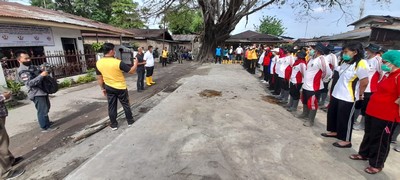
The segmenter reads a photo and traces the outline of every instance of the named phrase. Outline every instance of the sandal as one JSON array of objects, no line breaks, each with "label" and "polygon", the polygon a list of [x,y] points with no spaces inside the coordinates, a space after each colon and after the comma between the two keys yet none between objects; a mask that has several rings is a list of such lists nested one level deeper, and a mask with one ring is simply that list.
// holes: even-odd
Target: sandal
[{"label": "sandal", "polygon": [[348,157],[351,159],[354,160],[368,160],[368,158],[366,158],[358,154],[354,154]]},{"label": "sandal", "polygon": [[379,168],[369,167],[364,170],[364,171],[369,174],[376,174],[382,171],[382,168]]}]

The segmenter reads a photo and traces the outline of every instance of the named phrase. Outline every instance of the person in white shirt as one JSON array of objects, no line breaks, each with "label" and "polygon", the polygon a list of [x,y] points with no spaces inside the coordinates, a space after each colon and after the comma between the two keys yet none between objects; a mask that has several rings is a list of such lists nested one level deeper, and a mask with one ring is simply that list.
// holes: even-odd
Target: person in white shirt
[{"label": "person in white shirt", "polygon": [[236,48],[235,52],[236,56],[236,60],[235,63],[242,63],[243,59],[243,48],[241,46],[240,44],[238,48]]},{"label": "person in white shirt", "polygon": [[352,128],[354,121],[353,117],[356,104],[357,101],[363,100],[364,96],[364,92],[369,82],[368,77],[369,69],[368,62],[362,59],[364,55],[364,51],[361,43],[353,43],[345,46],[343,52],[342,58],[344,62],[341,66],[339,72],[339,78],[333,90],[331,101],[329,105],[327,116],[327,133],[320,134],[325,137],[333,137],[338,139],[341,141],[333,143],[333,146],[340,148],[351,148],[352,146],[351,142]]},{"label": "person in white shirt", "polygon": [[308,61],[306,70],[304,74],[302,97],[303,107],[303,113],[297,118],[304,118],[305,120],[304,126],[309,127],[313,126],[318,107],[318,97],[320,96],[320,92],[324,87],[323,82],[328,81],[331,76],[332,72],[325,57],[324,58],[324,53],[328,50],[325,46],[318,42],[315,47],[314,53],[310,53],[312,58]]},{"label": "person in white shirt", "polygon": [[233,64],[233,57],[234,53],[233,46],[230,46],[229,53],[228,52],[229,56],[229,64]]},{"label": "person in white shirt", "polygon": [[275,62],[275,66],[274,68],[276,73],[275,78],[276,81],[274,90],[273,95],[276,95],[277,98],[281,97],[281,92],[283,76],[284,76],[283,73],[282,65],[285,57],[285,54],[284,54],[282,49],[280,47],[279,49],[279,53],[278,57]]},{"label": "person in white shirt", "polygon": [[360,109],[361,107],[361,113],[362,117],[360,123],[356,124],[353,128],[355,130],[364,130],[366,110],[367,105],[372,94],[377,91],[377,86],[383,75],[383,72],[381,68],[382,63],[382,59],[379,55],[379,52],[381,48],[379,45],[371,44],[370,44],[365,48],[366,54],[366,58],[368,63],[369,69],[368,77],[369,81],[368,85],[365,90],[364,95],[364,101],[363,99]]},{"label": "person in white shirt", "polygon": [[301,86],[302,88],[303,82],[304,73],[306,70],[306,62],[305,58],[307,54],[306,53],[305,51],[300,51],[296,53],[297,58],[295,62],[294,62],[290,78],[290,101],[288,104],[288,111],[291,112],[295,113],[297,111],[298,103],[299,105]]},{"label": "person in white shirt", "polygon": [[284,50],[285,56],[285,57],[281,66],[283,78],[282,76],[282,83],[281,88],[282,88],[281,92],[280,104],[285,105],[288,103],[289,93],[290,88],[289,88],[291,72],[292,72],[292,67],[296,59],[296,57],[292,56],[292,53],[294,53],[294,49],[289,49],[289,48]]},{"label": "person in white shirt", "polygon": [[268,89],[271,91],[275,89],[276,81],[276,69],[275,71],[276,62],[279,57],[278,52],[279,54],[279,48],[275,48],[271,50],[271,51],[273,55],[273,57],[271,59],[270,70],[270,74],[269,85]]},{"label": "person in white shirt", "polygon": [[146,84],[149,86],[154,85],[152,84],[156,84],[155,83],[152,78],[154,70],[154,59],[152,50],[153,48],[152,46],[148,46],[148,51],[145,53],[144,58],[143,58],[146,63],[145,65],[146,71]]},{"label": "person in white shirt", "polygon": [[[332,72],[334,70],[337,65],[338,67],[338,61],[337,56],[333,53],[334,51],[335,50],[333,45],[330,44],[327,46],[328,50],[326,53],[325,57],[327,60],[329,64],[329,66]],[[321,94],[320,96],[319,103],[318,103],[320,108],[322,109],[326,109],[325,104],[326,99],[328,95],[329,89],[329,84],[332,77],[331,77],[328,82],[324,82],[324,87],[322,91],[321,89]]]}]

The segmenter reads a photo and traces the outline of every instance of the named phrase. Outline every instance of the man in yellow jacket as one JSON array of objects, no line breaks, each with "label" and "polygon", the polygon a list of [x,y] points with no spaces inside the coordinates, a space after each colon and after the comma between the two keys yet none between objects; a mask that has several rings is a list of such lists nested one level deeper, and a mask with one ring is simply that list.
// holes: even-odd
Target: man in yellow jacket
[{"label": "man in yellow jacket", "polygon": [[255,43],[253,46],[251,46],[249,51],[247,59],[251,62],[249,62],[250,66],[249,67],[248,72],[252,74],[255,74],[256,65],[258,57],[257,56],[256,47]]}]

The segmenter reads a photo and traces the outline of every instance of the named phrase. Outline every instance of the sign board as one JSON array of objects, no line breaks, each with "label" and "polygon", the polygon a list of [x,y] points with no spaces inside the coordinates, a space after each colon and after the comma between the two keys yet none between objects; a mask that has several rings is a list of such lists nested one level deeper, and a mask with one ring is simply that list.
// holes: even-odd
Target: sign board
[{"label": "sign board", "polygon": [[35,46],[53,46],[55,45],[52,31],[50,27],[34,26],[20,25],[4,24],[0,24],[0,47],[12,47]]}]

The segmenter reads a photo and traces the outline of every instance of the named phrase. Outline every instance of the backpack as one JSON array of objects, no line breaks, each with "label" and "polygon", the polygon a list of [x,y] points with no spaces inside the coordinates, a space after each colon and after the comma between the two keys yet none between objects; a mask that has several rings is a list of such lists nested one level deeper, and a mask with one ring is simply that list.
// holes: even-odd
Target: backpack
[{"label": "backpack", "polygon": [[[48,94],[53,94],[57,92],[59,88],[58,85],[58,83],[56,79],[50,76],[45,76],[41,82],[41,83],[36,86],[36,87],[40,89],[44,92]],[[31,76],[31,78],[36,78],[40,73],[41,72],[36,69],[38,68],[31,68],[31,66],[28,70],[24,70],[18,73],[20,77],[22,73],[29,72]]]}]

